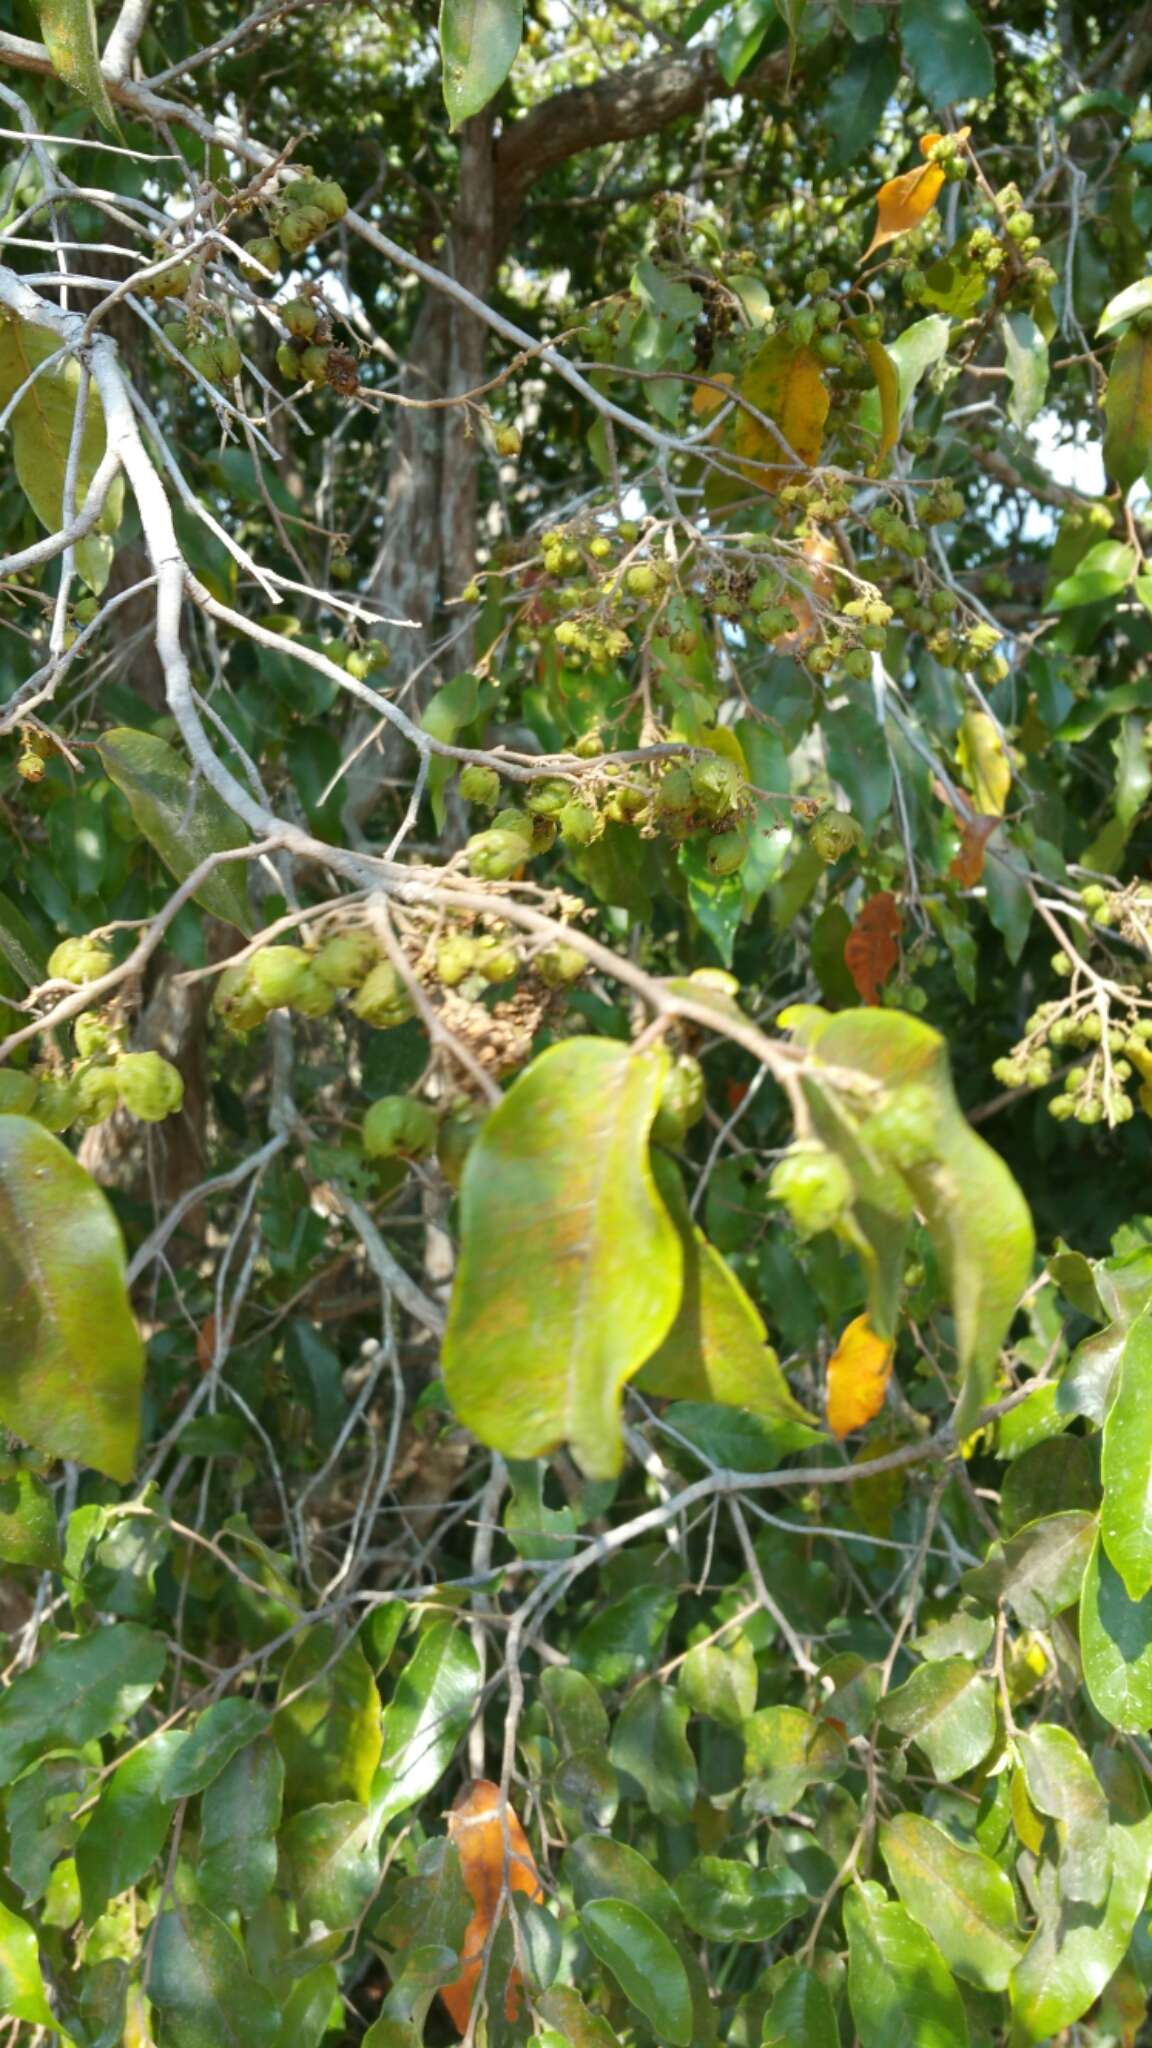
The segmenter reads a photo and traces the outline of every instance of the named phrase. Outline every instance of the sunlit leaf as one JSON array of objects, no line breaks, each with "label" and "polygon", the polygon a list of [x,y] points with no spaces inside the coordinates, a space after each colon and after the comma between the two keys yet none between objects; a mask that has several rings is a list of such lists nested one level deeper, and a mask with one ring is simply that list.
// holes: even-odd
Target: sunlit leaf
[{"label": "sunlit leaf", "polygon": [[440,39],[443,67],[444,96],[453,129],[485,107],[503,84],[519,49],[523,24],[523,0],[441,0]]},{"label": "sunlit leaf", "polygon": [[891,1374],[894,1352],[893,1342],[878,1335],[865,1314],[853,1319],[842,1333],[828,1364],[826,1402],[829,1427],[834,1435],[841,1438],[865,1426],[881,1409]]},{"label": "sunlit leaf", "polygon": [[879,1884],[868,1883],[851,1886],[844,1901],[844,1920],[848,1938],[848,1994],[861,2048],[967,2048],[968,2030],[960,1993],[933,1942],[901,1905],[890,1901]]},{"label": "sunlit leaf", "polygon": [[[16,475],[39,521],[53,534],[62,528],[64,485],[74,428],[81,369],[75,359],[67,357],[35,377],[14,409],[9,422]],[[8,403],[36,367],[60,352],[59,338],[48,329],[12,318],[0,317],[0,407]],[[103,592],[112,561],[111,538],[119,528],[123,505],[123,481],[117,477],[109,491],[96,529],[75,545],[76,567],[94,592]],[[76,479],[75,512],[81,509],[93,477],[105,453],[105,428],[99,395],[89,385]],[[78,0],[51,0],[53,5],[75,6]],[[92,0],[78,1],[90,13]]]},{"label": "sunlit leaf", "polygon": [[[886,182],[877,195],[877,219],[874,234],[861,260],[866,261],[880,247],[919,226],[935,205],[945,181],[944,166],[934,162],[925,163]],[[920,148],[925,158],[941,138],[937,133],[921,137]]]},{"label": "sunlit leaf", "polygon": [[115,132],[116,122],[101,70],[95,11],[93,0],[36,0],[40,30],[57,75],[87,100],[105,127]]},{"label": "sunlit leaf", "polygon": [[901,1813],[880,1827],[880,1849],[904,1908],[935,1943],[949,1967],[966,1980],[991,1991],[1003,1991],[1021,1954],[1016,1904],[1010,1879],[991,1859],[976,1848],[964,1848],[940,1827],[915,1813]]},{"label": "sunlit leaf", "polygon": [[978,814],[999,818],[1003,816],[1012,779],[1012,770],[1000,728],[989,714],[979,709],[969,709],[962,720],[957,747],[957,758],[973,797]]}]

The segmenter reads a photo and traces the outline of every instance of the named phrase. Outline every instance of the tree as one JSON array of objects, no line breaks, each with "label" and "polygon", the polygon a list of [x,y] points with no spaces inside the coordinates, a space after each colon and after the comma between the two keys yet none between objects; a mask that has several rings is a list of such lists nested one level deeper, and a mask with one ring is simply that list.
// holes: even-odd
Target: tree
[{"label": "tree", "polygon": [[1152,315],[1148,8],[936,0],[620,0],[586,13],[510,0],[256,6],[25,0],[0,12],[9,153],[0,258],[0,428],[7,437],[0,634],[0,1530],[7,1657],[0,1707],[0,2009],[11,2044],[517,2044],[972,2048],[1147,2042],[1152,1864],[1152,1340],[1150,854]]}]

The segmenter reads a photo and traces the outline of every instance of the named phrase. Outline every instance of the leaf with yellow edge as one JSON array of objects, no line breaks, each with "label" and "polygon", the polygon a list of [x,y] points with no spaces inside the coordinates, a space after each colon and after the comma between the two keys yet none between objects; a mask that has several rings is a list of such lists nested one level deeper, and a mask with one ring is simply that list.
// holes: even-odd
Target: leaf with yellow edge
[{"label": "leaf with yellow edge", "polygon": [[[9,421],[15,472],[36,516],[50,533],[62,525],[64,486],[81,372],[75,359],[65,359],[35,377],[16,404]],[[0,406],[7,405],[35,368],[60,352],[59,338],[43,326],[16,319],[0,319]],[[97,595],[107,583],[113,552],[111,539],[121,520],[124,487],[117,477],[108,492],[97,528],[75,545],[77,570]],[[75,510],[80,509],[106,449],[104,419],[98,394],[89,388],[75,489]]]},{"label": "leaf with yellow edge", "polygon": [[957,759],[974,798],[976,811],[985,817],[1003,817],[1012,778],[1012,770],[1001,732],[992,717],[984,711],[971,709],[963,717],[957,747]]},{"label": "leaf with yellow edge", "polygon": [[1152,336],[1133,328],[1121,339],[1112,362],[1105,399],[1104,463],[1108,473],[1126,493],[1144,472],[1152,458]]},{"label": "leaf with yellow edge", "polygon": [[[921,166],[891,179],[882,186],[877,196],[877,223],[873,237],[861,260],[865,263],[876,249],[918,227],[935,205],[945,181],[944,166],[938,163],[928,162]],[[919,147],[925,158],[942,137],[934,132],[921,138]],[[957,141],[962,143],[970,131],[966,127],[958,132]]]},{"label": "leaf with yellow edge", "polygon": [[873,1329],[867,1315],[862,1314],[851,1321],[843,1332],[829,1362],[827,1374],[826,1409],[829,1428],[839,1439],[865,1426],[881,1409],[891,1374],[894,1352],[893,1342],[880,1337]]},{"label": "leaf with yellow edge", "polygon": [[810,468],[819,461],[825,424],[830,406],[830,396],[817,355],[807,347],[796,348],[782,336],[773,336],[755,356],[739,388],[739,396],[774,426],[777,432],[742,408],[736,415],[731,441],[742,473],[751,483],[774,492],[800,468]]}]

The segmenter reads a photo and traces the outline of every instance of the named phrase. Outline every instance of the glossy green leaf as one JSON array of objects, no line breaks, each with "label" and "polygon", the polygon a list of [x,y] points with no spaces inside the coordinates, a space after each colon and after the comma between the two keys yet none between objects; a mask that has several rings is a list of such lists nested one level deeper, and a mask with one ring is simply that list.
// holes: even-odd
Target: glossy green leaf
[{"label": "glossy green leaf", "polygon": [[201,1713],[190,1730],[185,1745],[172,1757],[165,1783],[166,1796],[173,1799],[196,1795],[210,1785],[237,1752],[265,1731],[271,1721],[267,1710],[253,1701],[238,1697],[230,1697],[216,1702]]},{"label": "glossy green leaf", "polygon": [[41,1898],[47,1888],[54,1864],[74,1850],[81,1823],[72,1817],[83,1802],[92,1768],[76,1757],[54,1755],[11,1785],[6,1800],[11,1876],[29,1902]]},{"label": "glossy green leaf", "polygon": [[275,1720],[275,1737],[286,1768],[286,1801],[290,1811],[340,1799],[367,1800],[382,1748],[382,1708],[372,1670],[357,1639],[342,1644],[339,1632],[330,1624],[320,1624],[300,1638],[284,1670]]},{"label": "glossy green leaf", "polygon": [[741,0],[717,41],[717,61],[722,77],[730,87],[735,85],[758,57],[769,34],[780,35],[781,25],[775,9],[775,0]]},{"label": "glossy green leaf", "polygon": [[277,1875],[277,1834],[283,1805],[284,1765],[272,1737],[264,1734],[235,1753],[209,1785],[202,1798],[197,1880],[204,1903],[221,1914],[234,1907],[246,1914],[254,1913],[271,1889]]},{"label": "glossy green leaf", "polygon": [[619,1402],[623,1384],[663,1340],[678,1307],[683,1269],[679,1238],[652,1181],[647,1140],[668,1058],[662,1050],[638,1054],[608,1039],[573,1039],[551,1047],[532,1062],[489,1116],[468,1156],[460,1196],[461,1254],[443,1352],[444,1381],[459,1419],[483,1441],[515,1457],[541,1456],[567,1439],[586,1473],[612,1477],[620,1466]]},{"label": "glossy green leaf", "polygon": [[774,1992],[762,2035],[763,2048],[832,2048],[838,2037],[835,2009],[825,1982],[812,1970],[796,1966],[791,1968]]},{"label": "glossy green leaf", "polygon": [[859,43],[848,55],[844,69],[829,85],[825,99],[825,118],[834,162],[841,167],[857,158],[875,134],[898,81],[899,63],[892,45],[881,35]]},{"label": "glossy green leaf", "polygon": [[951,1782],[976,1766],[988,1753],[995,1737],[996,1715],[993,1688],[989,1677],[960,1656],[920,1666],[900,1688],[885,1697],[879,1715],[886,1726],[906,1741],[914,1741],[923,1752],[940,1782]]},{"label": "glossy green leaf", "polygon": [[[62,528],[65,478],[73,435],[81,372],[75,359],[66,358],[37,376],[16,405],[9,420],[13,459],[18,481],[42,526],[54,534]],[[58,354],[61,342],[51,330],[20,320],[0,317],[0,407],[7,404],[36,367]],[[97,528],[75,545],[76,568],[93,591],[101,594],[107,582],[113,552],[111,539],[120,524],[123,505],[123,483],[118,477],[109,490]],[[102,409],[96,390],[89,386],[76,480],[75,510],[80,510],[105,451],[106,440]],[[91,11],[91,0],[48,0],[53,9],[60,12],[82,6]]]},{"label": "glossy green leaf", "polygon": [[371,1812],[356,1802],[346,1801],[316,1807],[296,1815],[283,1831],[282,1847],[302,1927],[317,1919],[332,1930],[352,1927],[368,1904],[379,1880],[379,1858],[373,1846],[374,1834]]},{"label": "glossy green leaf", "polygon": [[590,1901],[580,1912],[580,1927],[594,1955],[611,1972],[627,1996],[661,2037],[681,2048],[692,2042],[692,1994],[682,1960],[664,1932],[640,1909],[616,1898]]},{"label": "glossy green leaf", "polygon": [[126,1757],[103,1786],[76,1848],[76,1864],[85,1921],[91,1927],[112,1900],[143,1877],[161,1851],[172,1814],[172,1801],[166,1794],[167,1773],[188,1737],[181,1729],[156,1732]]},{"label": "glossy green leaf", "polygon": [[378,1829],[426,1795],[448,1768],[476,1710],[480,1686],[480,1673],[475,1651],[468,1636],[449,1621],[433,1623],[422,1636],[417,1649],[400,1674],[384,1717],[381,1758],[371,1788],[371,1808]]},{"label": "glossy green leaf", "polygon": [[1018,1745],[1031,1802],[1037,1811],[1055,1820],[1060,1847],[1060,1883],[1063,1896],[1071,1901],[1100,1906],[1107,1893],[1111,1871],[1107,1802],[1089,1759],[1070,1730],[1051,1724],[1036,1724],[1022,1733]]},{"label": "glossy green leaf", "polygon": [[640,1390],[665,1398],[726,1404],[748,1410],[771,1421],[812,1423],[791,1393],[759,1313],[727,1261],[692,1222],[678,1167],[664,1155],[654,1152],[651,1163],[656,1186],[676,1228],[681,1247],[683,1279],[680,1303],[670,1330],[636,1377]]},{"label": "glossy green leaf", "polygon": [[584,1673],[569,1666],[546,1667],[540,1675],[539,1690],[548,1714],[555,1740],[562,1749],[570,1753],[607,1745],[609,1730],[609,1719],[599,1691]]},{"label": "glossy green leaf", "polygon": [[1072,1509],[1025,1524],[1002,1545],[994,1544],[986,1564],[964,1575],[963,1585],[969,1594],[991,1606],[1003,1597],[1025,1626],[1041,1628],[1078,1600],[1096,1534],[1096,1517],[1091,1511]]},{"label": "glossy green leaf", "polygon": [[597,1611],[579,1633],[572,1648],[574,1664],[602,1685],[616,1686],[648,1672],[656,1659],[656,1653],[677,1608],[676,1595],[661,1588],[637,1587]]},{"label": "glossy green leaf", "polygon": [[848,1764],[848,1751],[842,1734],[828,1722],[821,1722],[797,1707],[778,1705],[761,1708],[744,1725],[747,1804],[757,1813],[775,1815],[787,1813],[810,1784],[828,1782],[840,1776]]},{"label": "glossy green leaf", "polygon": [[1130,1601],[1139,1602],[1152,1588],[1152,1309],[1146,1309],[1132,1322],[1125,1335],[1104,1428],[1101,1471],[1103,1498],[1100,1516],[1100,1536],[1109,1559],[1122,1579]]},{"label": "glossy green leaf", "polygon": [[685,1733],[684,1722],[674,1695],[658,1680],[649,1680],[630,1696],[616,1720],[609,1747],[609,1758],[615,1769],[628,1775],[643,1792],[646,1806],[658,1817],[682,1825],[690,1819],[698,1788],[696,1760]]},{"label": "glossy green leaf", "polygon": [[759,1677],[753,1647],[745,1636],[738,1634],[719,1643],[702,1643],[691,1647],[681,1664],[677,1682],[679,1693],[693,1710],[738,1730],[755,1709]]},{"label": "glossy green leaf", "polygon": [[712,1402],[678,1401],[666,1412],[664,1420],[674,1436],[669,1447],[680,1461],[686,1452],[697,1452],[703,1461],[727,1470],[754,1473],[772,1471],[792,1453],[826,1442],[825,1434],[801,1420],[774,1419]]},{"label": "glossy green leaf", "polygon": [[1056,584],[1048,601],[1053,609],[1061,611],[1106,601],[1120,594],[1131,581],[1137,565],[1135,550],[1120,541],[1104,540],[1090,548],[1071,573]]},{"label": "glossy green leaf", "polygon": [[225,1923],[201,1905],[181,1902],[162,1913],[156,1931],[148,1995],[163,2017],[165,2039],[170,2048],[270,2048],[279,2040],[280,2018],[271,1994],[249,1974],[241,1945]]},{"label": "glossy green leaf", "polygon": [[333,2023],[334,2013],[339,2011],[339,1977],[332,1963],[321,1963],[296,1980],[289,1993],[282,2014],[282,2040],[293,2048],[319,2048],[324,2034]]},{"label": "glossy green leaf", "polygon": [[0,2014],[35,2027],[44,2027],[59,2033],[60,2027],[49,2005],[43,1978],[36,1933],[32,1927],[0,1901]]},{"label": "glossy green leaf", "polygon": [[1112,358],[1105,397],[1104,462],[1108,475],[1116,480],[1125,494],[1140,477],[1152,459],[1152,337],[1133,327],[1121,339]]},{"label": "glossy green leaf", "polygon": [[93,0],[35,0],[41,33],[57,75],[87,100],[105,127],[115,132],[116,122],[101,69],[95,12]]},{"label": "glossy green leaf", "polygon": [[991,46],[972,7],[964,0],[901,0],[900,29],[905,54],[916,83],[931,108],[988,96],[995,87],[995,69]]},{"label": "glossy green leaf", "polygon": [[960,1992],[932,1940],[900,1905],[888,1900],[879,1884],[867,1883],[852,1887],[844,1902],[844,1921],[848,1936],[848,1996],[861,2048],[968,2048],[968,2028]]},{"label": "glossy green leaf", "polygon": [[1009,1876],[978,1849],[961,1847],[946,1831],[919,1815],[903,1812],[881,1826],[878,1843],[903,1907],[932,1940],[949,1968],[958,1976],[991,1992],[1003,1991],[1022,1952],[1015,1899]]},{"label": "glossy green leaf", "polygon": [[123,1239],[106,1197],[60,1141],[26,1117],[0,1116],[0,1418],[11,1430],[39,1448],[86,1463],[124,1482],[131,1476],[138,1432],[143,1350],[125,1290]]},{"label": "glossy green leaf", "polygon": [[676,1929],[680,1919],[677,1897],[663,1876],[634,1848],[607,1836],[588,1834],[575,1841],[563,1855],[563,1873],[579,1909],[598,1899],[618,1899],[638,1908],[666,1929]]},{"label": "glossy green leaf", "polygon": [[757,1866],[730,1858],[700,1856],[678,1875],[675,1890],[686,1922],[693,1931],[707,1939],[722,1941],[761,1941],[771,1939],[780,1929],[806,1910],[809,1902],[806,1886],[797,1871],[784,1861]]},{"label": "glossy green leaf", "polygon": [[523,24],[523,0],[441,0],[440,33],[445,103],[454,129],[488,104],[505,80],[519,50]]},{"label": "glossy green leaf", "polygon": [[55,1505],[50,1491],[39,1478],[24,1468],[0,1475],[0,1561],[49,1571],[59,1566],[60,1554]]},{"label": "glossy green leaf", "polygon": [[1094,1705],[1104,1718],[1119,1729],[1143,1733],[1152,1727],[1152,1592],[1137,1602],[1130,1601],[1121,1579],[1098,1541],[1093,1549],[1083,1583],[1080,1610],[1080,1646],[1086,1687]]},{"label": "glossy green leaf", "polygon": [[58,1643],[46,1650],[28,1670],[18,1673],[0,1697],[0,1785],[10,1783],[28,1764],[50,1749],[77,1747],[130,1719],[152,1692],[164,1668],[166,1652],[162,1639],[131,1622],[103,1626],[75,1641]]},{"label": "glossy green leaf", "polygon": [[1049,381],[1049,355],[1047,342],[1031,313],[1023,309],[1001,315],[1000,329],[1005,349],[1005,362],[1011,387],[1008,405],[1009,417],[1014,425],[1022,429],[1030,423],[1043,405]]},{"label": "glossy green leaf", "polygon": [[[247,845],[249,833],[215,791],[191,769],[184,756],[155,734],[124,727],[105,732],[96,744],[105,773],[127,799],[138,827],[177,882],[183,881],[206,857]],[[251,930],[246,863],[241,861],[224,864],[212,871],[196,890],[195,899],[206,911],[246,932]]]},{"label": "glossy green leaf", "polygon": [[1097,336],[1103,336],[1129,320],[1152,309],[1152,277],[1145,277],[1124,288],[1107,303],[1097,325]]}]

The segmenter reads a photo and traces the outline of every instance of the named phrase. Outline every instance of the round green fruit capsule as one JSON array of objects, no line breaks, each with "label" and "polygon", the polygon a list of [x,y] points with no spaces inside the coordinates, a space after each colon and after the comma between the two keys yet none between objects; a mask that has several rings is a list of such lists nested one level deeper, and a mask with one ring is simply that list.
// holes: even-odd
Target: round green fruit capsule
[{"label": "round green fruit capsule", "polygon": [[691,769],[691,791],[696,805],[706,816],[714,818],[722,816],[738,804],[743,793],[744,781],[736,764],[717,755],[697,761]]},{"label": "round green fruit capsule", "polygon": [[305,348],[300,357],[300,370],[303,381],[316,383],[325,383],[330,352],[326,345],[313,344]]},{"label": "round green fruit capsule", "polygon": [[336,933],[318,949],[311,962],[313,972],[335,989],[351,989],[359,986],[377,961],[379,950],[372,934],[365,929]]},{"label": "round green fruit capsule", "polygon": [[436,954],[436,974],[441,984],[447,987],[455,987],[471,973],[477,964],[477,945],[474,939],[463,933],[451,933],[440,942]]},{"label": "round green fruit capsule", "polygon": [[277,348],[275,358],[277,368],[287,381],[301,381],[300,352],[291,343],[283,342]]},{"label": "round green fruit capsule", "polygon": [[588,961],[578,949],[561,941],[541,951],[534,961],[534,971],[547,987],[555,990],[569,985],[581,978],[588,968]]},{"label": "round green fruit capsule", "polygon": [[574,795],[571,783],[559,778],[548,778],[532,785],[525,800],[527,810],[536,816],[557,816]]},{"label": "round green fruit capsule", "polygon": [[650,563],[634,563],[625,572],[625,586],[629,594],[638,598],[645,598],[654,595],[659,586],[659,578],[655,566]]},{"label": "round green fruit capsule", "polygon": [[179,1071],[157,1051],[121,1054],[115,1062],[114,1070],[122,1103],[127,1110],[141,1121],[159,1122],[182,1106],[185,1086]]},{"label": "round green fruit capsule", "polygon": [[811,845],[822,861],[831,865],[853,849],[862,838],[862,830],[857,820],[850,814],[833,809],[824,813],[814,821],[809,836]]},{"label": "round green fruit capsule", "polygon": [[473,835],[468,840],[466,850],[471,873],[478,878],[497,881],[507,879],[516,873],[528,860],[532,851],[531,840],[520,832],[493,827],[486,831]]},{"label": "round green fruit capsule", "polygon": [[297,1014],[307,1018],[318,1019],[330,1013],[337,999],[337,991],[331,984],[316,973],[314,966],[309,965],[296,987],[289,1006]]},{"label": "round green fruit capsule", "polygon": [[582,799],[574,799],[565,804],[559,813],[556,821],[562,836],[567,843],[577,846],[588,846],[600,837],[604,829],[604,821],[595,806]]},{"label": "round green fruit capsule", "polygon": [[252,985],[259,999],[270,1009],[290,1005],[305,981],[311,966],[310,956],[302,947],[291,945],[276,945],[261,948],[252,958],[249,964]]},{"label": "round green fruit capsule", "polygon": [[30,1112],[35,1121],[54,1134],[59,1134],[73,1123],[79,1113],[79,1104],[75,1083],[43,1074],[39,1079],[35,1100]]},{"label": "round green fruit capsule", "polygon": [[88,937],[65,939],[55,947],[48,960],[47,969],[49,977],[84,984],[97,980],[110,971],[114,964],[112,951],[99,941]]},{"label": "round green fruit capsule", "polygon": [[515,947],[491,934],[485,934],[475,944],[475,967],[485,981],[494,984],[508,979],[515,975],[519,966],[519,958]]},{"label": "round green fruit capsule", "polygon": [[243,367],[241,350],[238,344],[230,335],[220,335],[213,344],[219,375],[226,381],[231,381],[240,375]]},{"label": "round green fruit capsule", "polygon": [[351,1005],[353,1013],[367,1023],[378,1028],[392,1028],[402,1023],[414,1014],[414,1006],[408,990],[391,961],[382,959],[371,971],[356,993]]},{"label": "round green fruit capsule", "polygon": [[769,1185],[770,1196],[784,1204],[797,1231],[806,1238],[833,1227],[850,1207],[855,1192],[848,1168],[837,1156],[818,1144],[805,1142],[794,1147],[774,1168]]},{"label": "round green fruit capsule", "polygon": [[118,1106],[121,1096],[119,1081],[116,1073],[111,1066],[93,1066],[75,1078],[76,1095],[79,1114],[89,1123],[101,1122],[112,1114]]},{"label": "round green fruit capsule", "polygon": [[362,1139],[365,1151],[371,1158],[387,1158],[399,1155],[409,1157],[423,1156],[433,1149],[437,1134],[437,1117],[429,1105],[411,1096],[397,1095],[382,1098],[371,1105],[365,1116],[362,1127]]},{"label": "round green fruit capsule", "polygon": [[686,765],[676,763],[664,773],[657,787],[654,800],[657,812],[666,815],[689,812],[693,806],[694,798],[692,773]]},{"label": "round green fruit capsule", "polygon": [[213,1009],[231,1029],[239,1033],[245,1033],[256,1028],[266,1020],[269,1007],[260,999],[253,986],[248,963],[225,968],[219,977],[213,999]]},{"label": "round green fruit capsule", "polygon": [[107,1051],[112,1041],[112,1027],[107,1017],[101,1012],[91,1011],[77,1018],[72,1029],[77,1053],[83,1058],[95,1057]]},{"label": "round green fruit capsule", "polygon": [[718,879],[738,872],[747,854],[747,843],[743,833],[734,830],[712,836],[708,841],[705,852],[705,863],[709,873]]},{"label": "round green fruit capsule", "polygon": [[[280,246],[274,236],[262,236],[254,239],[245,246],[245,254],[248,258],[250,266],[260,265],[274,276],[278,275],[281,268],[282,258]],[[260,272],[254,272],[255,277],[259,280]]]},{"label": "round green fruit capsule", "polygon": [[689,1055],[680,1055],[666,1074],[651,1134],[654,1141],[673,1147],[681,1144],[687,1132],[703,1115],[705,1100],[705,1085],[703,1071],[698,1060]]},{"label": "round green fruit capsule", "polygon": [[340,184],[332,180],[323,180],[314,186],[313,203],[323,210],[329,220],[334,222],[343,218],[348,211],[349,200]]},{"label": "round green fruit capsule", "polygon": [[467,763],[461,771],[459,781],[460,794],[467,801],[485,808],[492,808],[499,802],[501,793],[501,780],[496,770],[479,763]]},{"label": "round green fruit capsule", "polygon": [[39,1084],[33,1075],[10,1068],[0,1069],[0,1114],[30,1115],[37,1098]]}]

